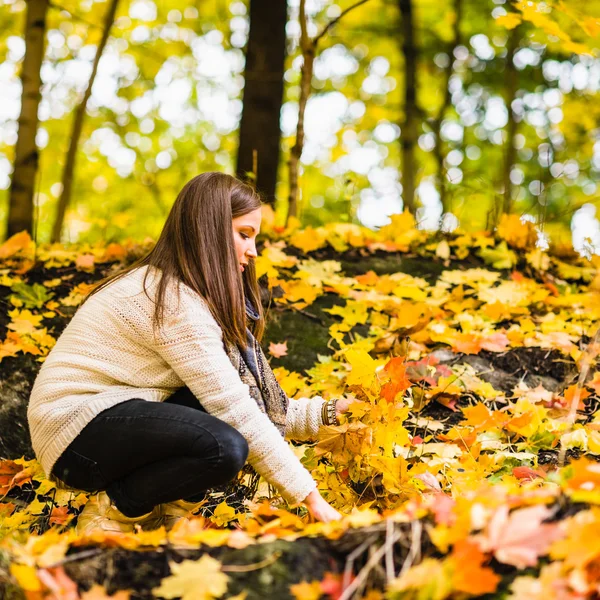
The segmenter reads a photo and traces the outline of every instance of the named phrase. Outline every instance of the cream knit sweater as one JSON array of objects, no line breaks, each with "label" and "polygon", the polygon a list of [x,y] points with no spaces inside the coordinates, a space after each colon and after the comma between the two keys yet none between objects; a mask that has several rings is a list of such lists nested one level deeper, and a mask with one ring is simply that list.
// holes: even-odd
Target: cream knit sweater
[{"label": "cream knit sweater", "polygon": [[[167,288],[165,322],[154,340],[152,325],[154,305],[143,291],[142,282],[148,267],[140,267],[96,293],[80,307],[59,338],[44,362],[33,386],[28,407],[28,421],[34,450],[47,476],[61,454],[89,422],[102,411],[133,397],[160,403],[185,384],[201,402],[207,412],[236,428],[248,442],[250,464],[290,502],[301,502],[317,484],[265,413],[261,412],[225,352],[221,329],[202,298],[185,285],[180,285],[179,303],[175,287]],[[324,401],[320,396],[289,401],[285,438],[303,440],[315,437],[321,424],[321,407]],[[158,278],[153,267],[146,282],[148,293],[153,298]]]}]

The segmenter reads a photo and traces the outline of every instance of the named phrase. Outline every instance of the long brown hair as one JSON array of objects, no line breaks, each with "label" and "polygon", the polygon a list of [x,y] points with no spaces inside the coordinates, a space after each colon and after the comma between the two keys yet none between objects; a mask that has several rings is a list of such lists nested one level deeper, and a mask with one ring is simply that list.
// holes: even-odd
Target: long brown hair
[{"label": "long brown hair", "polygon": [[[198,294],[206,301],[213,316],[222,329],[224,341],[245,346],[247,342],[246,331],[247,325],[260,342],[264,331],[264,319],[254,261],[250,260],[244,271],[240,271],[233,238],[232,220],[262,207],[261,199],[252,187],[229,175],[217,172],[207,172],[195,177],[186,184],[178,195],[171,209],[157,243],[149,253],[125,269],[102,280],[89,292],[84,301],[109,284],[141,266],[150,265],[159,269],[162,275],[158,287],[153,323],[154,328],[162,326],[164,321],[165,291],[171,281],[182,282]],[[251,301],[259,315],[259,319],[255,321],[247,319],[245,311],[245,297]],[[147,271],[143,283],[144,291],[149,298],[146,286]]]}]

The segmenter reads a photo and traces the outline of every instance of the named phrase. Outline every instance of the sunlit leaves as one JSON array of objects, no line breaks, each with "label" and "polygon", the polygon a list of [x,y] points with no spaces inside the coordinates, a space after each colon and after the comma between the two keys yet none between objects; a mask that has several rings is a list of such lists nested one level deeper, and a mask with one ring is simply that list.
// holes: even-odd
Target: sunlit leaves
[{"label": "sunlit leaves", "polygon": [[228,576],[222,572],[220,562],[205,554],[197,561],[185,560],[180,563],[170,562],[171,575],[163,579],[160,586],[153,589],[153,594],[158,597],[169,599],[179,597],[183,600],[210,600],[221,597],[227,591]]}]

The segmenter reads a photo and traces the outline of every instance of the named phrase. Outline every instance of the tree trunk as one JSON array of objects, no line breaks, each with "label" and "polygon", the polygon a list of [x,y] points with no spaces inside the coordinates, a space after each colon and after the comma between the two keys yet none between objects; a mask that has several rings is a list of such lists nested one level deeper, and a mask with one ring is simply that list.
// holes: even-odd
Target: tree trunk
[{"label": "tree trunk", "polygon": [[9,237],[23,230],[33,234],[33,200],[38,168],[39,156],[35,140],[38,122],[38,109],[41,98],[41,67],[44,55],[44,42],[46,27],[46,17],[49,4],[47,0],[28,0],[27,5],[25,32],[25,40],[26,50],[21,72],[22,92],[21,112],[18,121],[18,136],[15,152],[15,161],[10,193],[8,218],[6,234]]},{"label": "tree trunk", "polygon": [[280,114],[283,97],[283,81],[286,37],[285,28],[287,20],[287,2],[272,2],[268,0],[250,0],[250,30],[246,56],[245,81],[236,172],[239,177],[246,180],[252,180],[257,190],[263,194],[269,204],[274,205],[280,152]]},{"label": "tree trunk", "polygon": [[87,103],[91,94],[98,68],[99,62],[109,37],[110,31],[114,22],[118,4],[118,0],[111,0],[105,19],[102,36],[97,49],[90,78],[82,100],[76,109],[62,179],[62,191],[58,201],[58,207],[51,237],[51,243],[59,242],[66,212],[71,202],[72,187],[76,156],[85,116]]},{"label": "tree trunk", "polygon": [[416,103],[416,82],[417,50],[414,37],[413,8],[412,0],[399,0],[399,5],[401,17],[402,41],[402,50],[405,68],[405,87],[404,120],[401,126],[402,180],[404,208],[415,214],[416,210],[415,192],[416,184],[416,171],[415,148],[417,140],[417,123],[418,111]]},{"label": "tree trunk", "polygon": [[441,137],[441,127],[443,119],[451,104],[451,93],[449,87],[449,83],[453,69],[453,56],[454,50],[460,43],[460,25],[462,17],[462,0],[454,0],[453,7],[456,17],[453,29],[453,38],[448,47],[448,53],[449,61],[444,71],[443,83],[444,97],[442,104],[434,121],[432,127],[435,137],[434,155],[436,159],[437,167],[436,177],[440,200],[444,213],[451,212],[452,207],[447,195],[446,172],[444,162],[446,155]]},{"label": "tree trunk", "polygon": [[503,204],[501,212],[509,214],[512,210],[513,198],[513,188],[510,176],[511,170],[516,161],[516,150],[514,142],[517,131],[517,124],[514,112],[512,109],[512,103],[515,98],[518,87],[518,73],[514,64],[514,56],[518,48],[519,36],[519,26],[510,31],[507,46],[507,52],[505,72],[505,101],[507,106],[508,114],[507,136],[505,147],[503,170],[502,176],[503,194]]},{"label": "tree trunk", "polygon": [[298,208],[298,169],[304,141],[304,119],[307,102],[310,94],[316,45],[309,37],[307,31],[307,22],[305,8],[305,0],[300,0],[299,18],[301,29],[301,37],[300,44],[303,56],[303,61],[301,73],[300,93],[298,115],[298,120],[295,143],[291,151],[289,162],[289,179],[288,218],[297,216]]}]

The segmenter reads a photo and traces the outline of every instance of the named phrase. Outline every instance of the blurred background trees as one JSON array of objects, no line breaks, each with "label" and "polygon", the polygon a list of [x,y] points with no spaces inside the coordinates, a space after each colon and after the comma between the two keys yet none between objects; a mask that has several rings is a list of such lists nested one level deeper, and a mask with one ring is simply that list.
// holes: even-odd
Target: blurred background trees
[{"label": "blurred background trees", "polygon": [[[423,228],[492,229],[503,212],[513,212],[537,223],[541,241],[571,239],[580,252],[600,252],[600,228],[596,215],[600,169],[600,59],[600,0],[517,1],[493,0],[293,0],[233,0],[0,0],[0,213],[5,237],[26,228],[40,241],[113,240],[156,237],[178,191],[189,178],[206,170],[223,170],[251,180],[274,207],[279,224],[284,224],[294,193],[298,203],[293,211],[304,225],[343,221],[376,228],[390,221],[388,215],[409,209]],[[312,47],[312,75],[301,86],[308,45],[301,43],[303,30]]]}]

